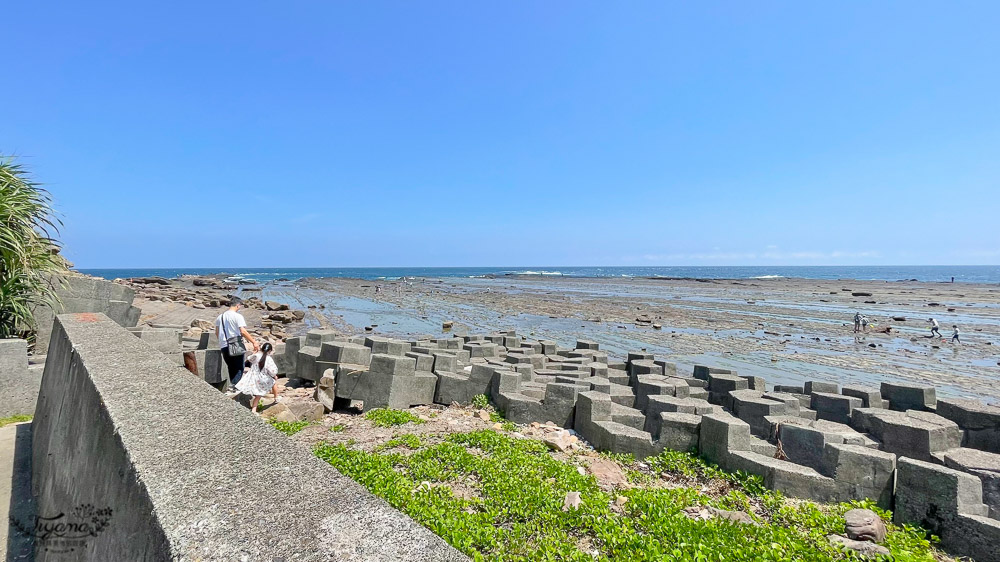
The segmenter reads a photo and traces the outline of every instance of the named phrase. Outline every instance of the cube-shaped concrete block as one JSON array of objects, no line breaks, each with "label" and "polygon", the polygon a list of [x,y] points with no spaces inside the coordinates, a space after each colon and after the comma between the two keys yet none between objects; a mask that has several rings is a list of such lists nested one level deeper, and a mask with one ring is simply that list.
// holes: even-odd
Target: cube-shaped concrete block
[{"label": "cube-shaped concrete block", "polygon": [[839,388],[836,383],[817,381],[806,381],[804,384],[804,394],[810,394],[818,392],[827,393],[838,393]]},{"label": "cube-shaped concrete block", "polygon": [[928,386],[899,383],[882,382],[880,390],[882,398],[889,401],[891,409],[898,411],[917,410],[933,410],[936,404],[936,393],[934,387]]},{"label": "cube-shaped concrete block", "polygon": [[404,356],[406,352],[410,352],[410,343],[399,340],[375,336],[366,337],[365,346],[370,348],[373,354],[380,354],[400,356]]},{"label": "cube-shaped concrete block", "polygon": [[457,356],[452,353],[441,351],[436,351],[431,354],[434,358],[433,369],[434,372],[444,372],[453,373],[457,371]]},{"label": "cube-shaped concrete block", "polygon": [[596,351],[599,350],[599,343],[587,340],[579,340],[579,338],[576,342],[576,349],[581,349],[592,350]]},{"label": "cube-shaped concrete block", "polygon": [[338,331],[327,329],[311,329],[306,333],[305,340],[303,343],[303,347],[321,347],[322,343],[336,339],[339,335]]},{"label": "cube-shaped concrete block", "polygon": [[416,360],[415,370],[419,372],[430,372],[433,370],[434,360],[434,356],[428,354],[416,353],[411,351],[406,353],[405,356]]},{"label": "cube-shaped concrete block", "polygon": [[316,362],[319,358],[321,351],[320,347],[307,346],[300,349],[297,355],[297,360],[295,376],[300,379],[312,381],[318,381],[322,374],[316,370]]},{"label": "cube-shaped concrete block", "polygon": [[862,400],[856,397],[839,394],[820,392],[812,392],[812,400],[810,408],[816,412],[819,419],[827,420],[845,424],[850,424],[852,417],[853,409],[862,407]]},{"label": "cube-shaped concrete block", "polygon": [[728,369],[699,365],[695,365],[693,369],[693,377],[701,380],[708,381],[711,374],[722,374],[733,375],[737,373],[732,370]]},{"label": "cube-shaped concrete block", "polygon": [[844,386],[841,390],[841,394],[854,397],[859,398],[864,408],[883,408],[887,407],[887,403],[881,396],[880,390],[875,388],[869,388],[857,386]]},{"label": "cube-shaped concrete block", "polygon": [[663,360],[654,360],[654,363],[660,367],[663,375],[669,377],[677,377],[677,368],[675,363]]},{"label": "cube-shaped concrete block", "polygon": [[376,354],[372,356],[369,370],[370,374],[375,375],[410,376],[414,375],[416,367],[416,359],[409,357],[384,354]]},{"label": "cube-shaped concrete block", "polygon": [[663,412],[659,414],[660,420],[658,434],[653,437],[665,448],[684,452],[698,450],[700,428],[702,417],[697,415],[680,413]]},{"label": "cube-shaped concrete block", "polygon": [[709,384],[708,389],[710,393],[717,393],[722,394],[737,390],[749,389],[749,384],[747,380],[737,375],[725,374],[709,374]]},{"label": "cube-shaped concrete block", "polygon": [[371,355],[371,349],[365,346],[346,342],[324,342],[321,346],[321,351],[320,358],[322,361],[366,365],[370,363]]}]

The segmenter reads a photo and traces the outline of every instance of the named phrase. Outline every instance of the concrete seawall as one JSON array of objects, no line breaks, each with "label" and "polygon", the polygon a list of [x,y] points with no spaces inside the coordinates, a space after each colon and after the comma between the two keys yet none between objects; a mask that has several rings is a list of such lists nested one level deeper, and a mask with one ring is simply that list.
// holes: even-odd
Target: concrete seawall
[{"label": "concrete seawall", "polygon": [[[74,560],[462,560],[466,558],[430,532],[295,444],[225,396],[181,368],[102,314],[81,313],[58,316],[54,325],[33,426],[33,487],[40,517],[71,512],[79,506],[112,511],[105,527],[87,539]],[[39,543],[37,560],[65,559],[65,555],[52,555]]]}]

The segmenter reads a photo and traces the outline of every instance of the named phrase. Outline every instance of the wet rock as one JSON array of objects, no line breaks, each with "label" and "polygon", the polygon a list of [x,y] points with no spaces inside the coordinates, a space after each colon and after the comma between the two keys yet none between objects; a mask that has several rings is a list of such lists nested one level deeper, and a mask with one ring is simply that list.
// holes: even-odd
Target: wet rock
[{"label": "wet rock", "polygon": [[266,301],[264,304],[266,309],[269,311],[282,311],[289,310],[289,306],[287,304],[279,303],[272,301]]}]

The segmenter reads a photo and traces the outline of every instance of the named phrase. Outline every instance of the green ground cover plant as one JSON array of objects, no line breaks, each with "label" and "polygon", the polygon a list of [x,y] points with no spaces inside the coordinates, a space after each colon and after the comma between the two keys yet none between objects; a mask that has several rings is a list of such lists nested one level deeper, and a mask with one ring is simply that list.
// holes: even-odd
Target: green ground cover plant
[{"label": "green ground cover plant", "polygon": [[276,420],[272,418],[267,421],[275,428],[288,436],[294,435],[309,425],[311,423],[307,421],[285,422]]},{"label": "green ground cover plant", "polygon": [[363,417],[373,422],[373,424],[379,427],[389,427],[401,425],[408,423],[420,424],[425,423],[419,417],[412,413],[407,411],[383,408],[367,411]]},{"label": "green ground cover plant", "polygon": [[[701,561],[731,560],[816,561],[859,559],[857,554],[833,547],[825,536],[843,531],[843,513],[854,507],[874,507],[865,501],[828,506],[785,499],[781,494],[765,489],[757,476],[727,473],[691,454],[670,451],[639,463],[627,455],[604,455],[623,464],[642,484],[622,489],[602,491],[593,475],[580,475],[574,462],[557,458],[540,442],[486,430],[453,434],[438,444],[426,444],[412,436],[400,436],[373,453],[355,449],[349,444],[319,444],[314,453],[476,560],[517,561],[593,560],[622,561],[684,560]],[[921,529],[890,525],[886,543],[896,560],[933,560],[930,545]],[[746,511],[759,525],[740,524],[718,519],[694,520],[682,511],[691,505]],[[583,503],[576,509],[563,510],[566,492],[580,492]],[[396,450],[402,445],[411,450],[406,455]],[[878,511],[889,522],[889,514]],[[454,494],[461,487],[466,493]]]},{"label": "green ground cover plant", "polygon": [[0,418],[0,427],[16,423],[31,421],[33,417],[32,415],[13,415],[6,417]]}]

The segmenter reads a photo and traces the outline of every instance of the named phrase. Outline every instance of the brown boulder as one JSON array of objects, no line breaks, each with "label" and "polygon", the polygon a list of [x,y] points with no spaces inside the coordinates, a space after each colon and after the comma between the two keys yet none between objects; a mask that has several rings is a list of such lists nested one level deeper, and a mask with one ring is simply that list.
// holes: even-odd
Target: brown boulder
[{"label": "brown boulder", "polygon": [[628,481],[624,472],[618,464],[612,460],[601,457],[596,457],[591,460],[588,468],[597,480],[600,487],[606,489],[623,487],[628,485]]},{"label": "brown boulder", "polygon": [[885,540],[887,531],[885,524],[881,519],[874,511],[866,509],[853,509],[845,513],[845,533],[848,538],[858,541],[866,541],[880,543]]},{"label": "brown boulder", "polygon": [[318,421],[322,419],[325,413],[323,404],[312,401],[303,401],[301,402],[289,402],[287,405],[289,411],[297,417],[296,421]]}]

